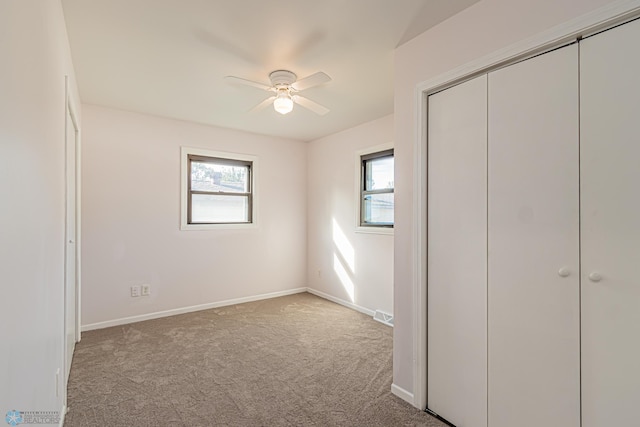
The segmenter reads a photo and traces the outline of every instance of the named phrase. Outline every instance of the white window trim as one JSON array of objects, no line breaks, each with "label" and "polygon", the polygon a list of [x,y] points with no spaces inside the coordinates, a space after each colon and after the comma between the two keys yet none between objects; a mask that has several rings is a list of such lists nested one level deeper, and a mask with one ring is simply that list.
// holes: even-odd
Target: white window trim
[{"label": "white window trim", "polygon": [[[258,157],[252,155],[210,150],[183,146],[181,149],[181,168],[180,227],[181,230],[202,230],[225,229],[244,229],[257,228],[257,220],[258,192],[257,188],[258,180]],[[188,200],[188,155],[195,155],[227,159],[248,161],[252,162],[251,178],[252,202],[252,223],[247,223],[204,224],[188,224],[187,206]]]},{"label": "white window trim", "polygon": [[394,227],[372,226],[361,226],[360,223],[361,196],[360,192],[361,184],[361,157],[370,154],[395,148],[393,142],[389,142],[356,151],[355,156],[355,204],[355,232],[359,233],[389,235],[394,235]]}]

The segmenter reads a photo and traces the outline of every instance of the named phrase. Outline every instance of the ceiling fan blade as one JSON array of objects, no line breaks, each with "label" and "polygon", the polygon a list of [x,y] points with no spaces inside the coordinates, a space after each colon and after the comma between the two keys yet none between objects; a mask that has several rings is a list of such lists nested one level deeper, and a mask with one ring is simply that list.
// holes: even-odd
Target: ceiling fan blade
[{"label": "ceiling fan blade", "polygon": [[275,96],[271,96],[260,103],[251,109],[250,112],[253,112],[262,110],[272,104],[273,102],[276,98]]},{"label": "ceiling fan blade", "polygon": [[269,91],[272,90],[272,87],[261,83],[241,78],[233,76],[226,76],[225,78],[228,82],[246,85]]},{"label": "ceiling fan blade", "polygon": [[316,114],[323,115],[327,114],[331,110],[307,98],[297,95],[292,96],[292,100],[297,104],[316,113]]},{"label": "ceiling fan blade", "polygon": [[322,72],[318,72],[297,81],[290,86],[297,91],[301,91],[331,81],[331,79],[326,73]]}]

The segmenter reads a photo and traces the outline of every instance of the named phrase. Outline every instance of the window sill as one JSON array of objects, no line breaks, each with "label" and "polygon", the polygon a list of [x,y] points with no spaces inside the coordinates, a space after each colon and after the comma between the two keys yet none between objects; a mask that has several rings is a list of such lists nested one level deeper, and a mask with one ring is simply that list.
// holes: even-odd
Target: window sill
[{"label": "window sill", "polygon": [[211,230],[230,229],[253,229],[257,228],[257,223],[230,223],[228,224],[181,224],[180,230],[185,231]]},{"label": "window sill", "polygon": [[381,227],[369,226],[365,227],[361,226],[356,226],[355,232],[358,233],[371,234],[390,235],[394,235],[394,228],[390,227]]}]

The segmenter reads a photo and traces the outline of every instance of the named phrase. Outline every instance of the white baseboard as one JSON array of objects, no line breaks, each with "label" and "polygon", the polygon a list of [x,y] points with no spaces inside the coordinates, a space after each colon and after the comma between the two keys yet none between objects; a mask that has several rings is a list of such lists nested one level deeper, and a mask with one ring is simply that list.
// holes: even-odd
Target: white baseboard
[{"label": "white baseboard", "polygon": [[317,290],[310,288],[306,288],[306,291],[317,296],[347,307],[368,315],[373,317],[376,311],[354,304],[333,296]]},{"label": "white baseboard", "polygon": [[270,293],[209,303],[174,309],[127,317],[89,324],[83,325],[82,332],[115,326],[166,317],[214,308],[256,301],[300,293],[307,292],[365,314],[373,317],[376,311],[349,302],[320,291],[305,287]]},{"label": "white baseboard", "polygon": [[[61,427],[65,426],[64,425],[65,416],[67,412],[68,409],[66,405],[63,405],[63,406],[60,412],[60,418],[58,426]],[[65,391],[66,393],[66,390]]]},{"label": "white baseboard", "polygon": [[86,331],[99,329],[126,324],[166,317],[181,314],[232,305],[262,300],[300,293],[306,292],[307,288],[303,287],[288,290],[275,292],[253,296],[233,299],[210,303],[203,304],[151,313],[122,318],[106,321],[83,325],[82,332]]},{"label": "white baseboard", "polygon": [[394,395],[411,404],[415,406],[414,399],[414,395],[406,390],[400,387],[395,384],[391,384],[391,391]]}]

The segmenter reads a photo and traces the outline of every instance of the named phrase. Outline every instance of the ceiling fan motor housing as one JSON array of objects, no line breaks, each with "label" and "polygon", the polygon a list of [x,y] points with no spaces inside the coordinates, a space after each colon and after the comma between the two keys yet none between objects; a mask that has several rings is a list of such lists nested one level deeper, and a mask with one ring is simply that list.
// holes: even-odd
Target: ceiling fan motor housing
[{"label": "ceiling fan motor housing", "polygon": [[277,70],[270,73],[269,77],[273,86],[277,88],[284,86],[288,87],[292,84],[297,80],[297,76],[293,72],[285,70]]}]

